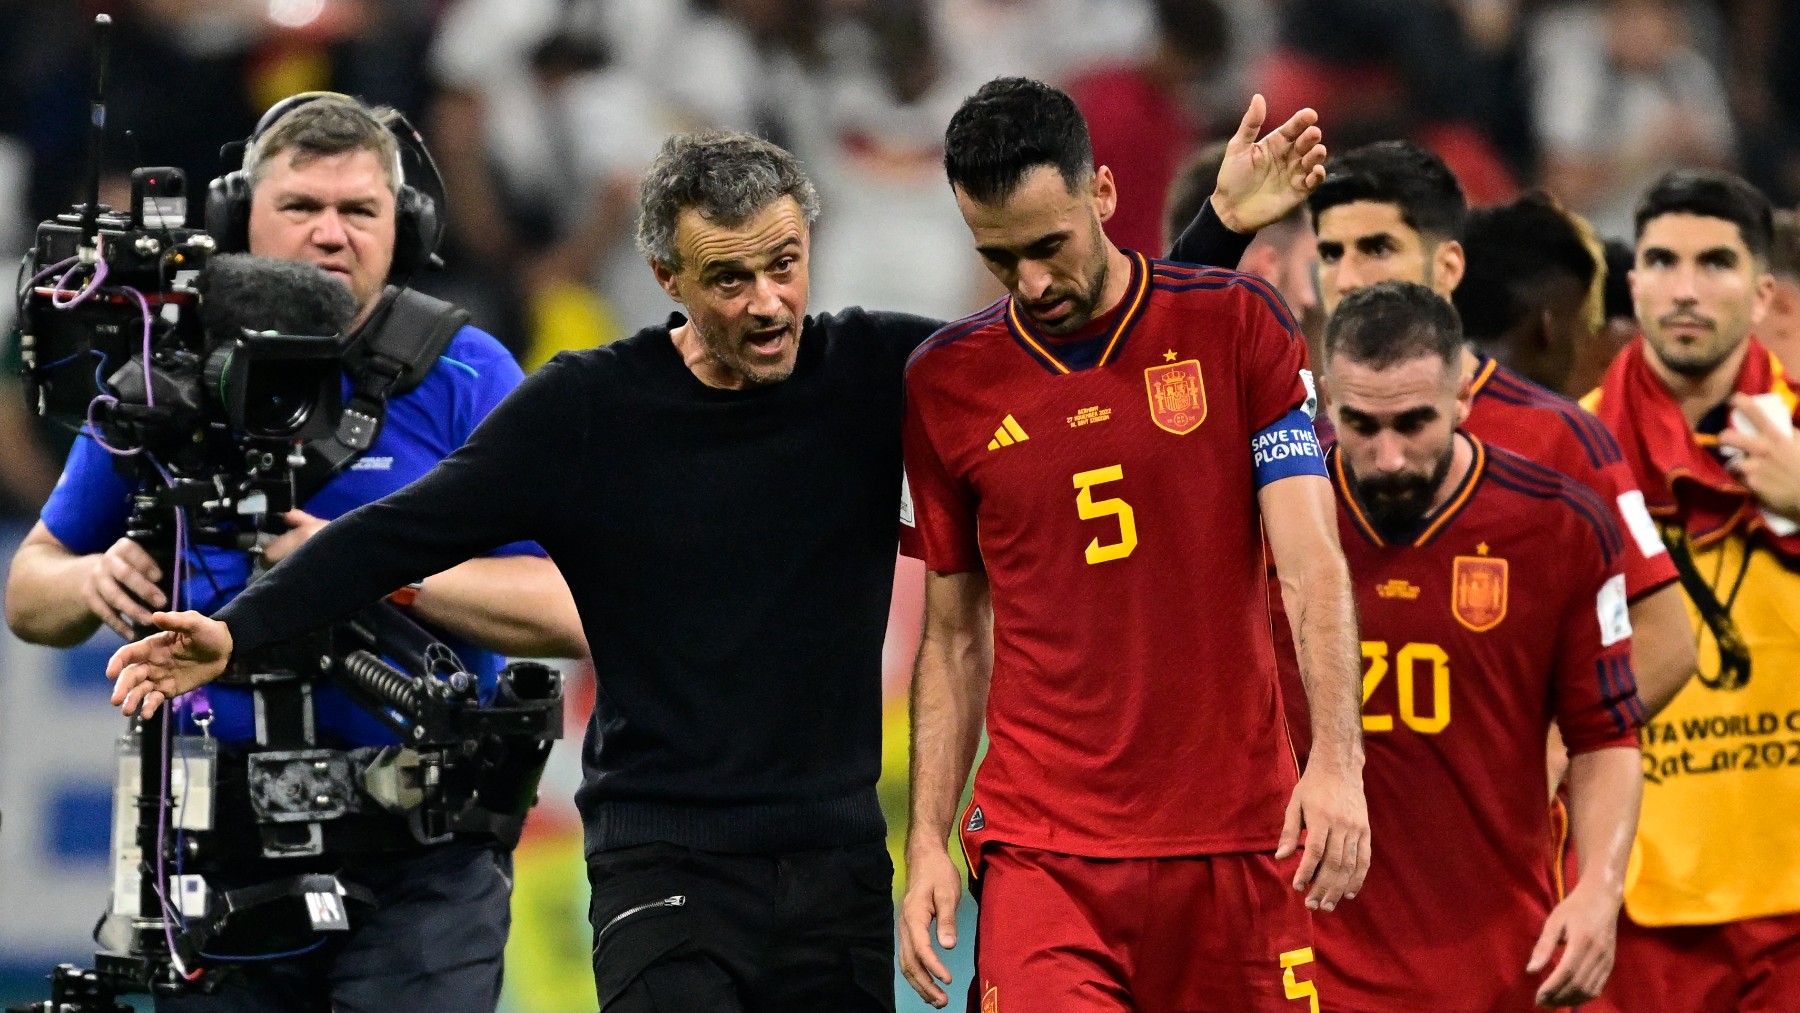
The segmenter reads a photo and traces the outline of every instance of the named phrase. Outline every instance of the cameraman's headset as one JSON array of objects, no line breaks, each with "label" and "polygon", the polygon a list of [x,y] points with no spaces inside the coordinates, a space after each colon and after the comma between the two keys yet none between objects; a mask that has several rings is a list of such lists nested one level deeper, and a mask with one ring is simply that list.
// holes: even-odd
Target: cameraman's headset
[{"label": "cameraman's headset", "polygon": [[[436,253],[445,231],[445,219],[440,209],[445,205],[444,183],[437,167],[417,130],[396,110],[377,117],[360,100],[336,91],[306,91],[289,97],[268,108],[245,141],[228,144],[221,151],[221,158],[229,158],[235,146],[243,145],[243,166],[210,181],[206,199],[205,224],[221,252],[246,252],[252,192],[249,163],[257,154],[257,144],[264,134],[289,113],[303,105],[325,98],[348,103],[389,131],[398,142],[393,164],[389,167],[397,186],[394,252],[389,276],[393,283],[402,285],[424,266],[443,267]],[[404,169],[405,153],[411,151],[423,173],[424,191],[407,183]]]}]

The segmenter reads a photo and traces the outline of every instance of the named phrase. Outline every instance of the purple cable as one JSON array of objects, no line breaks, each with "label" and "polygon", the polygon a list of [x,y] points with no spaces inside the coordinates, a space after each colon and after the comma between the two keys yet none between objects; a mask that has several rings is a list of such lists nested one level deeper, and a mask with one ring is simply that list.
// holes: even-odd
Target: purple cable
[{"label": "purple cable", "polygon": [[45,268],[35,275],[26,283],[25,288],[32,288],[55,273],[69,268],[77,262],[78,257],[69,257]]},{"label": "purple cable", "polygon": [[58,299],[66,290],[64,286],[82,265],[78,264],[70,266],[58,280],[52,290],[51,297],[52,306],[57,309],[68,309],[78,305],[92,297],[108,275],[108,268],[105,259],[101,257],[94,262],[93,275],[85,285],[68,300]]},{"label": "purple cable", "polygon": [[145,386],[146,405],[154,406],[153,378],[150,364],[151,350],[152,315],[148,307],[147,300],[139,290],[130,286],[122,286],[121,290],[133,296],[139,304],[142,322],[142,358]]},{"label": "purple cable", "polygon": [[[140,307],[142,323],[142,358],[145,386],[146,405],[154,406],[153,377],[150,364],[151,350],[152,317],[146,299],[140,291],[130,286],[123,286],[121,290],[135,298]],[[89,402],[87,414],[87,425],[89,434],[101,448],[116,456],[132,456],[142,451],[142,447],[127,449],[116,448],[105,442],[95,421],[94,412],[99,403],[117,404],[119,399],[109,394],[101,393]],[[98,368],[95,375],[98,380]]]},{"label": "purple cable", "polygon": [[101,403],[118,404],[117,398],[107,394],[99,394],[89,402],[86,419],[88,435],[105,451],[116,456],[132,456],[142,452],[143,446],[127,449],[115,448],[106,442],[94,418],[95,407]]}]

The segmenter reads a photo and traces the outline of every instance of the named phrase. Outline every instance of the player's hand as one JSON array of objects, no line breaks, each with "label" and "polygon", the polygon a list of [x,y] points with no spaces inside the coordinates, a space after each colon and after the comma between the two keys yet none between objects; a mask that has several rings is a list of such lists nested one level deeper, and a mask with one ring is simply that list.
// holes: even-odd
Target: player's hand
[{"label": "player's hand", "polygon": [[1731,405],[1749,419],[1756,431],[1748,433],[1730,426],[1719,435],[1719,444],[1741,450],[1742,454],[1729,464],[1730,469],[1751,491],[1762,506],[1789,519],[1800,520],[1800,440],[1784,432],[1784,428],[1755,399],[1737,393],[1731,399]]},{"label": "player's hand", "polygon": [[1234,136],[1228,141],[1211,202],[1221,222],[1234,232],[1251,234],[1290,215],[1324,179],[1327,151],[1317,124],[1318,114],[1310,108],[1303,108],[1270,134],[1258,140],[1267,113],[1264,96],[1255,94]]},{"label": "player's hand", "polygon": [[285,513],[281,517],[290,530],[270,541],[263,549],[264,560],[271,565],[279,562],[325,526],[327,522],[296,508]]},{"label": "player's hand", "polygon": [[92,614],[128,640],[134,636],[132,625],[149,626],[152,609],[167,607],[167,599],[157,584],[163,577],[161,569],[143,546],[128,538],[121,538],[102,553],[95,555],[81,590],[83,602]]},{"label": "player's hand", "polygon": [[1370,866],[1371,849],[1368,816],[1360,775],[1333,770],[1315,757],[1300,779],[1287,809],[1283,831],[1275,857],[1280,860],[1291,856],[1299,845],[1302,828],[1306,833],[1304,851],[1294,883],[1295,890],[1308,890],[1306,902],[1308,909],[1332,911],[1341,899],[1354,898],[1360,890]]},{"label": "player's hand", "polygon": [[1595,999],[1604,988],[1614,964],[1617,927],[1621,898],[1583,880],[1549,915],[1526,968],[1528,974],[1539,974],[1548,964],[1559,945],[1563,956],[1538,990],[1536,1000],[1540,1007],[1557,1007],[1574,1005]]},{"label": "player's hand", "polygon": [[949,1002],[948,992],[938,984],[949,985],[953,977],[933,948],[930,930],[932,922],[937,922],[937,943],[947,950],[955,947],[957,910],[962,890],[961,878],[946,848],[941,846],[910,849],[907,859],[907,883],[899,914],[899,961],[904,978],[923,1000],[938,1008],[944,1008]]},{"label": "player's hand", "polygon": [[120,648],[108,662],[106,677],[117,680],[110,701],[126,715],[151,716],[163,702],[190,691],[218,677],[224,671],[234,644],[227,624],[188,610],[180,613],[156,612],[148,619],[162,631]]}]

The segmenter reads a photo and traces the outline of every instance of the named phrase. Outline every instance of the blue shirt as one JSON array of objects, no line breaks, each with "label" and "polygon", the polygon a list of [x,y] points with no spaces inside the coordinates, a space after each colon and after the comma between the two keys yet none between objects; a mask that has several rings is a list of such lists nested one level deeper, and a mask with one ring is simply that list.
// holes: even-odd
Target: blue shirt
[{"label": "blue shirt", "polygon": [[[384,425],[375,443],[301,505],[308,513],[329,521],[406,486],[463,444],[479,422],[524,378],[519,366],[493,336],[467,325],[454,336],[436,364],[417,388],[389,400]],[[77,555],[100,553],[126,534],[133,480],[115,469],[111,456],[84,433],[74,444],[61,478],[40,515],[50,533]],[[248,554],[214,546],[194,546],[188,551],[181,608],[211,614],[243,590],[252,572]],[[355,702],[334,682],[315,685],[314,700],[320,744],[347,747],[391,744],[400,741],[376,716]],[[226,743],[254,739],[253,705],[249,688],[214,684],[205,691],[214,717],[211,733]],[[486,700],[501,660],[497,655],[435,631],[481,679]],[[518,542],[496,549],[492,555],[545,555],[534,542]],[[186,697],[174,709],[183,730],[196,731]]]}]

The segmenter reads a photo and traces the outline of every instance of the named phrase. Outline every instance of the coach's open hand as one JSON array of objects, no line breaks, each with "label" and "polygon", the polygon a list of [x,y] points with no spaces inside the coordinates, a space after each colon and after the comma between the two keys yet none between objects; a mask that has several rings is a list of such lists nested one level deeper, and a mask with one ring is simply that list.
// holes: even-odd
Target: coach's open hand
[{"label": "coach's open hand", "polygon": [[1211,201],[1215,213],[1226,227],[1241,234],[1251,234],[1290,215],[1324,179],[1327,153],[1318,124],[1318,113],[1304,107],[1266,137],[1257,140],[1266,116],[1266,102],[1260,94],[1254,96],[1234,136],[1229,140]]},{"label": "coach's open hand", "polygon": [[179,613],[157,612],[149,618],[162,631],[120,648],[108,663],[106,676],[117,681],[110,701],[128,716],[140,713],[147,718],[165,701],[198,688],[222,674],[230,657],[233,644],[228,625],[191,610]]},{"label": "coach's open hand", "polygon": [[1283,860],[1296,851],[1302,828],[1307,832],[1304,852],[1293,886],[1297,890],[1309,889],[1306,902],[1309,909],[1332,911],[1340,899],[1356,897],[1370,868],[1371,847],[1367,809],[1359,766],[1339,768],[1315,756],[1300,779],[1287,809],[1283,832],[1275,857]]},{"label": "coach's open hand", "polygon": [[956,913],[962,889],[962,880],[945,846],[910,849],[907,858],[907,882],[899,917],[899,959],[903,975],[919,996],[934,1007],[943,1008],[948,1004],[949,995],[939,984],[950,985],[952,976],[933,948],[930,929],[934,919],[937,926],[937,942],[947,950],[956,945]]}]

